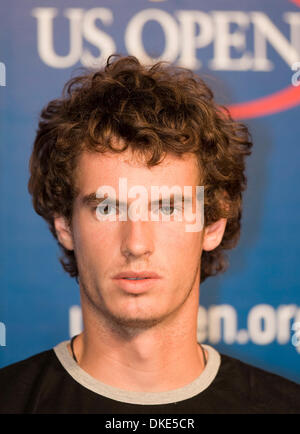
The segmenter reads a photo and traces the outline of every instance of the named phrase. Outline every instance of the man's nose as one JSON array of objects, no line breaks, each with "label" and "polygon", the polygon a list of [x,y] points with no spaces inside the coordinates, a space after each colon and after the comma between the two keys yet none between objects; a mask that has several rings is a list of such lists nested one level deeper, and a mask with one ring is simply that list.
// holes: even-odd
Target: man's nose
[{"label": "man's nose", "polygon": [[151,224],[151,221],[141,221],[143,220],[134,221],[130,220],[123,222],[121,230],[122,231],[121,252],[124,256],[129,257],[129,256],[140,257],[146,255],[148,256],[152,254],[154,250],[154,241],[153,224]]}]

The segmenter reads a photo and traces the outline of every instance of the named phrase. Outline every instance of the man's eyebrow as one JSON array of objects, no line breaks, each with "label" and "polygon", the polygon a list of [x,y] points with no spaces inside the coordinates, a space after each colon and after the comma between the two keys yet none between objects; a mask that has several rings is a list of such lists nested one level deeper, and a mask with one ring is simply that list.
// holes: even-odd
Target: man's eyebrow
[{"label": "man's eyebrow", "polygon": [[[87,206],[95,204],[99,204],[105,199],[106,199],[110,202],[115,202],[117,206],[124,205],[125,205],[125,202],[121,201],[120,201],[116,197],[115,201],[113,197],[109,198],[106,194],[106,197],[97,197],[96,192],[95,194],[94,192],[89,194],[82,197],[81,202],[84,206]],[[194,199],[190,196],[186,196],[176,193],[178,194],[172,194],[170,195],[170,199],[171,203],[181,201],[183,204],[184,202],[188,203],[192,203]],[[169,199],[168,197],[164,198],[161,198],[157,200],[150,202],[150,201],[147,203],[152,203],[152,205],[157,205],[157,204],[161,205],[161,204]],[[135,200],[137,199],[132,199]]]}]

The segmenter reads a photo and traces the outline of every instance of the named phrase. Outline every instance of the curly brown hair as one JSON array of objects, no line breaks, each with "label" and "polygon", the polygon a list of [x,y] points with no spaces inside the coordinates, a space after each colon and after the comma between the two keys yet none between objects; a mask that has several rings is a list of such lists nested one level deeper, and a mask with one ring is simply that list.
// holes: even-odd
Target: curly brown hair
[{"label": "curly brown hair", "polygon": [[[245,159],[251,152],[251,136],[246,126],[233,120],[225,107],[216,104],[211,90],[199,76],[186,69],[172,66],[166,62],[160,62],[152,66],[143,66],[135,57],[110,56],[105,67],[96,71],[88,71],[68,81],[64,87],[61,98],[52,100],[42,111],[30,161],[30,177],[28,185],[35,211],[46,220],[53,235],[57,239],[54,223],[54,215],[63,215],[71,225],[73,204],[77,194],[74,175],[78,159],[83,151],[100,152],[122,152],[129,148],[135,153],[146,158],[147,167],[157,165],[167,153],[179,156],[188,152],[196,154],[201,171],[201,183],[204,187],[204,221],[206,226],[224,217],[228,219],[224,235],[220,245],[212,251],[203,251],[201,262],[201,283],[208,277],[227,270],[228,262],[224,250],[233,248],[239,239],[242,207],[242,192],[246,189]],[[66,249],[58,242],[63,252],[60,262],[71,277],[78,277],[78,269],[74,252]],[[114,148],[115,138],[122,139],[123,147]]]}]

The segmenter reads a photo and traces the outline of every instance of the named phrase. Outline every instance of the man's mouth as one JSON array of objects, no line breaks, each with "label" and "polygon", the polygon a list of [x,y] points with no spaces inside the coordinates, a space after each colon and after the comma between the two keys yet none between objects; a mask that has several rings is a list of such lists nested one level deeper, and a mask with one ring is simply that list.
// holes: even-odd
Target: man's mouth
[{"label": "man's mouth", "polygon": [[112,278],[117,279],[137,280],[152,279],[160,279],[161,277],[156,272],[152,271],[145,270],[141,271],[135,271],[127,270],[129,271],[120,272]]},{"label": "man's mouth", "polygon": [[143,277],[141,278],[124,278],[122,279],[131,280],[139,280],[150,279],[150,277]]},{"label": "man's mouth", "polygon": [[128,271],[122,272],[114,276],[113,280],[114,279],[119,287],[126,292],[133,294],[140,294],[148,291],[156,287],[161,278],[158,274],[152,271],[148,271],[144,270],[139,272],[132,271]]}]

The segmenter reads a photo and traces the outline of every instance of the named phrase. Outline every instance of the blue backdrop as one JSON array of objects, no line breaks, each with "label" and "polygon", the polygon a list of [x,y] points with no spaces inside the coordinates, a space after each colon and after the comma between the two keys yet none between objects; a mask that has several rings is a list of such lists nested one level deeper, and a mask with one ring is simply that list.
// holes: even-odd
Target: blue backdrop
[{"label": "blue backdrop", "polygon": [[300,0],[235,1],[157,0],[79,0],[11,0],[1,5],[0,29],[0,186],[1,192],[0,237],[1,242],[0,259],[1,296],[0,309],[0,366],[4,366],[51,347],[79,331],[81,327],[78,286],[62,269],[58,261],[59,250],[44,221],[34,213],[27,190],[28,164],[40,109],[50,100],[59,96],[63,85],[79,67],[102,64],[111,53],[132,54],[147,62],[151,59],[164,59],[192,69],[205,77],[214,90],[217,101],[230,107],[234,116],[244,121],[252,132],[254,144],[253,154],[248,161],[248,189],[244,197],[244,211],[240,244],[229,255],[231,265],[226,274],[208,280],[201,287],[199,315],[199,339],[232,356],[281,375],[300,383],[300,299],[299,286],[300,231],[298,227],[300,210],[299,175],[300,147]]}]

